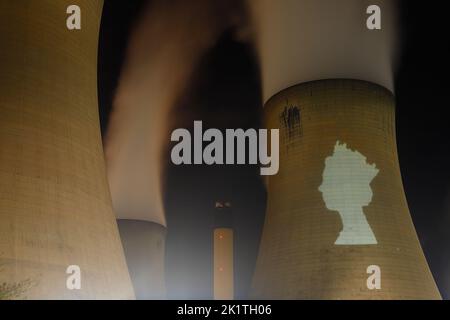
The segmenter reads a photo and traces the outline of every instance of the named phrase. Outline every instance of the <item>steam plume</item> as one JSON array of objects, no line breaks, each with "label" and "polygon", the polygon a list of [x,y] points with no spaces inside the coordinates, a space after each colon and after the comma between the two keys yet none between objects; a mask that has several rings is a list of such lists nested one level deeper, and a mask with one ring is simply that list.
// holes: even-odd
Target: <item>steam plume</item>
[{"label": "steam plume", "polygon": [[157,0],[151,2],[135,29],[130,41],[126,59],[116,94],[105,146],[108,173],[114,208],[118,218],[150,221],[165,225],[166,221],[164,216],[162,190],[162,173],[164,169],[162,154],[170,140],[169,132],[171,111],[180,95],[187,89],[191,75],[203,53],[213,45],[222,31],[237,21],[234,16],[237,1],[223,0],[218,1],[202,0],[189,1],[181,0]]},{"label": "steam plume", "polygon": [[[285,88],[308,81],[331,78],[347,78],[370,81],[381,85],[393,91],[393,75],[392,77],[395,35],[396,0],[388,0],[286,0],[279,1],[269,0],[247,0],[253,21],[256,43],[262,68],[264,101]],[[368,30],[366,26],[367,14],[367,6],[377,4],[381,9],[382,30]]]}]

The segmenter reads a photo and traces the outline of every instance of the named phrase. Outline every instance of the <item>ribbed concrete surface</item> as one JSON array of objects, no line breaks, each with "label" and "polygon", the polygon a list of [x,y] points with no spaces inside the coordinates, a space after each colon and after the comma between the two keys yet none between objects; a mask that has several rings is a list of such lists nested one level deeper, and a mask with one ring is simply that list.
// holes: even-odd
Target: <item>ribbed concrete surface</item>
[{"label": "ribbed concrete surface", "polygon": [[[403,189],[396,146],[394,97],[388,90],[367,82],[347,80],[322,80],[303,84],[286,89],[269,100],[265,107],[267,128],[280,128],[280,169],[279,174],[268,178],[268,201],[266,217],[253,284],[252,298],[305,299],[439,299],[440,297],[421,248],[412,222]],[[376,244],[343,245],[335,244],[343,228],[343,223],[339,212],[329,209],[319,188],[324,182],[326,159],[332,157],[338,141],[346,146],[350,152],[357,152],[366,158],[364,166],[375,166],[379,171],[367,187],[372,193],[371,198],[360,201],[361,190],[353,188],[347,183],[333,185],[332,195],[347,207],[355,206],[361,209],[377,240]],[[378,265],[381,269],[381,290],[368,290],[366,283],[369,276],[366,271],[369,265]],[[341,168],[351,176],[351,180],[360,183],[366,178],[357,169],[346,167],[350,162],[344,162]],[[338,171],[334,178],[342,180],[344,175]]]},{"label": "ribbed concrete surface", "polygon": [[[19,298],[52,299],[89,299],[130,298],[134,297],[112,208],[106,177],[100,134],[97,101],[97,62],[98,32],[103,0],[20,0],[2,0],[0,4],[0,120],[0,262],[1,267],[0,282],[17,283],[28,279],[32,283]],[[69,31],[66,27],[66,8],[73,4],[80,5],[82,13],[82,31]],[[80,265],[82,278],[82,289],[77,291],[66,290],[66,268],[70,265]]]}]

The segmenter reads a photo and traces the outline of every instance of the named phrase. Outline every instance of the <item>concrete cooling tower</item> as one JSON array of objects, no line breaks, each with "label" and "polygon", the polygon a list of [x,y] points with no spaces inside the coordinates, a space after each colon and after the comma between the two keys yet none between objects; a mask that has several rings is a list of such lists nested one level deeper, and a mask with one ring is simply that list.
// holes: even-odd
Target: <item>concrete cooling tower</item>
[{"label": "concrete cooling tower", "polygon": [[[249,3],[256,29],[256,43],[261,63],[265,103],[264,111],[266,128],[280,130],[280,172],[267,180],[268,199],[266,216],[252,288],[252,298],[301,299],[440,299],[439,294],[423,253],[411,219],[403,188],[397,153],[395,126],[395,98],[393,92],[392,61],[395,36],[395,1],[327,0],[287,0],[283,1],[262,0]],[[370,30],[366,27],[367,7],[375,3],[381,8],[382,30]]]},{"label": "concrete cooling tower", "polygon": [[[97,62],[98,32],[103,0],[40,0],[0,1],[0,37],[2,49],[0,54],[0,282],[16,292],[8,298],[55,299],[132,299],[134,295],[126,264],[109,193],[100,134],[97,100]],[[82,16],[81,30],[70,30],[66,27],[67,9],[72,4],[80,5]],[[81,290],[68,286],[70,274],[65,272],[72,265],[79,266]]]},{"label": "concrete cooling tower", "polygon": [[146,221],[129,220],[123,219],[118,221],[119,228],[128,266],[137,299],[155,300],[164,298],[166,293],[165,276],[165,251],[166,227],[159,224]]}]

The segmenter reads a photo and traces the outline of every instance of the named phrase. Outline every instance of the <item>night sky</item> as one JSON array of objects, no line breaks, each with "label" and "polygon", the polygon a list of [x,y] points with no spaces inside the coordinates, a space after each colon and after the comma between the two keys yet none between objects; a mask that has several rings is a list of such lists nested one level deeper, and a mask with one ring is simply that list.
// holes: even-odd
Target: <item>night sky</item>
[{"label": "night sky", "polygon": [[[435,5],[419,5],[406,0],[401,2],[402,51],[395,79],[397,103],[397,134],[400,162],[405,190],[413,219],[422,245],[435,278],[444,298],[450,298],[450,194],[450,127],[447,116],[448,105],[450,53],[446,12]],[[245,298],[251,281],[265,210],[266,195],[257,166],[186,166],[178,167],[171,165],[167,154],[165,206],[168,223],[167,254],[166,261],[168,298],[212,298],[212,233],[214,204],[216,200],[230,200],[233,205],[235,233],[235,282],[237,298]],[[180,100],[171,116],[177,120],[177,127],[191,128],[194,120],[203,120],[204,127],[225,128],[259,128],[262,108],[259,73],[254,53],[250,46],[234,40],[233,33],[230,29],[224,33],[214,48],[205,55],[197,69],[188,90]],[[99,57],[99,100],[102,129],[106,133],[108,119],[130,32],[147,0],[107,0],[105,4],[101,30]]]}]

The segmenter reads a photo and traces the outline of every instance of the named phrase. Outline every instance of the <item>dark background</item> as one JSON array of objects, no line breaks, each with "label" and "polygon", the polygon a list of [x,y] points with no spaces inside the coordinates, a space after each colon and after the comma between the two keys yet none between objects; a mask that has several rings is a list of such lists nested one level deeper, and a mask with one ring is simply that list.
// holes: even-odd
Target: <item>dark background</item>
[{"label": "dark background", "polygon": [[[449,31],[445,9],[431,5],[421,5],[405,0],[400,2],[401,25],[402,29],[401,46],[402,52],[395,80],[397,103],[397,133],[400,162],[405,190],[413,219],[422,245],[435,278],[444,298],[450,298],[450,129],[447,118],[449,83],[448,77],[450,64]],[[167,274],[168,298],[203,298],[208,299],[212,297],[212,275],[211,266],[213,214],[215,200],[230,200],[233,205],[235,232],[235,284],[237,298],[245,298],[251,281],[264,216],[266,195],[257,166],[192,166],[176,167],[168,163],[165,205],[168,224],[167,253]],[[232,30],[224,33],[215,47],[206,54],[196,72],[189,91],[173,112],[183,112],[181,119],[187,120],[183,126],[191,127],[194,120],[202,119],[205,127],[226,128],[245,128],[260,126],[261,105],[258,68],[251,46],[233,40]],[[99,54],[99,100],[102,131],[106,131],[109,113],[124,57],[130,31],[147,0],[126,1],[120,0],[109,0],[105,2],[101,31]]]}]

